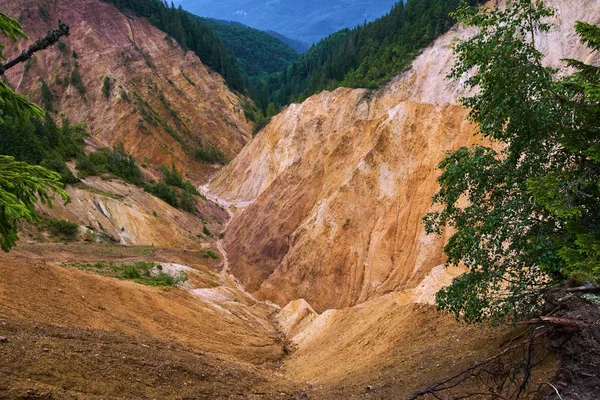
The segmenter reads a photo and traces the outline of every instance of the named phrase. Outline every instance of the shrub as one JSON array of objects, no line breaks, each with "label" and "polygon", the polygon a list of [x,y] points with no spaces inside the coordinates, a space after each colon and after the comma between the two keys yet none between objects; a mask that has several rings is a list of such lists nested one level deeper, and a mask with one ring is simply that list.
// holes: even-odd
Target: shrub
[{"label": "shrub", "polygon": [[148,184],[143,187],[148,192],[161,199],[170,205],[176,208],[179,207],[177,192],[166,184],[165,182],[161,181],[156,184]]},{"label": "shrub", "polygon": [[201,250],[200,252],[202,257],[204,258],[208,258],[215,259],[215,260],[219,258],[218,254],[211,250]]},{"label": "shrub", "polygon": [[63,41],[59,41],[57,45],[58,50],[64,54],[66,54],[68,50],[66,45]]},{"label": "shrub", "polygon": [[46,8],[43,5],[39,4],[38,5],[38,13],[40,17],[44,22],[48,22],[51,18],[50,14]]},{"label": "shrub", "polygon": [[45,223],[50,233],[55,236],[60,236],[66,239],[73,239],[77,236],[78,232],[78,225],[72,222],[66,220],[62,220],[49,219]]},{"label": "shrub", "polygon": [[211,163],[215,163],[226,164],[226,159],[222,151],[217,149],[214,145],[210,144],[194,149],[194,155],[195,159],[206,162]]},{"label": "shrub", "polygon": [[123,270],[121,274],[123,279],[129,279],[133,280],[136,279],[140,279],[142,275],[141,276],[140,270],[137,266],[133,265],[126,265]]},{"label": "shrub", "polygon": [[47,110],[48,112],[52,112],[54,111],[53,104],[52,104],[54,99],[51,91],[49,87],[45,81],[42,82],[41,91],[41,101],[43,108]]},{"label": "shrub", "polygon": [[76,88],[80,95],[84,98],[86,93],[86,90],[79,72],[79,66],[78,62],[75,62],[74,68],[71,74],[70,81],[71,84]]},{"label": "shrub", "polygon": [[112,88],[112,87],[110,78],[107,76],[106,76],[103,81],[102,92],[105,98],[109,100]]}]

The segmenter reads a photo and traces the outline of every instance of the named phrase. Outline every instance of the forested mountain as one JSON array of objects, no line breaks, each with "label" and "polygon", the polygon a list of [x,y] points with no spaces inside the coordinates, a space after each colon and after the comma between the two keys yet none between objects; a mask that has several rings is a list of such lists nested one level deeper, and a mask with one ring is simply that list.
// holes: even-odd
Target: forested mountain
[{"label": "forested mountain", "polygon": [[271,35],[293,48],[297,53],[303,53],[307,51],[311,46],[306,42],[298,40],[293,39],[279,33],[271,30],[267,30],[266,32]]},{"label": "forested mountain", "polygon": [[[440,35],[448,30],[454,23],[449,15],[463,1],[459,0],[408,0],[405,4],[399,1],[387,15],[373,22],[351,29],[346,29],[333,34],[314,46],[293,64],[281,72],[274,74],[256,85],[254,89],[254,97],[260,107],[266,109],[271,102],[278,108],[291,102],[300,100],[326,89],[333,89],[341,86],[374,88],[406,69],[418,53]],[[482,3],[484,0],[468,0],[470,4]]]},{"label": "forested mountain", "polygon": [[175,8],[172,2],[170,6],[160,0],[108,0],[124,11],[130,11],[149,19],[152,24],[172,37],[186,50],[190,50],[197,54],[204,63],[223,76],[228,85],[233,89],[243,93],[247,93],[247,85],[237,59],[227,52],[225,45],[210,29],[197,18],[185,11],[181,7]]},{"label": "forested mountain", "polygon": [[268,33],[255,29],[234,21],[226,21],[204,18],[199,17],[200,22],[206,26],[223,41],[229,53],[236,56],[243,71],[250,78],[278,72],[284,69],[299,57],[298,53],[292,47],[276,37]]},{"label": "forested mountain", "polygon": [[[219,21],[196,16],[160,0],[108,0],[125,10],[129,10],[146,17],[158,28],[165,31],[183,47],[194,51],[203,62],[222,75],[230,87],[242,93],[248,93],[267,117],[274,114],[277,109],[294,101],[298,101],[326,89],[330,90],[340,86],[374,88],[406,69],[417,54],[441,34],[447,31],[454,23],[449,14],[457,8],[462,0],[410,0],[397,2],[388,14],[372,22],[361,25],[353,29],[344,29],[329,36],[311,48],[299,58],[292,48],[264,32],[230,21]],[[470,4],[482,3],[484,0],[468,0]],[[262,120],[259,116],[253,115],[254,119]]]},{"label": "forested mountain", "polygon": [[267,31],[272,30],[293,39],[312,44],[341,29],[353,27],[374,20],[388,12],[397,0],[239,0],[174,0],[176,5],[181,5],[184,9],[201,16],[225,20],[233,20],[255,28]]}]

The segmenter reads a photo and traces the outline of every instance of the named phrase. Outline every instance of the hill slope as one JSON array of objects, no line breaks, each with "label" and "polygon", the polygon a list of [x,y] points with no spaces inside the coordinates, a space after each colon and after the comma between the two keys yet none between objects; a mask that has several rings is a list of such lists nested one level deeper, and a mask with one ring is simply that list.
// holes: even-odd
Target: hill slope
[{"label": "hill slope", "polygon": [[282,70],[298,58],[299,56],[295,50],[278,38],[268,33],[231,21],[225,21],[203,18],[198,18],[201,22],[212,30],[218,37],[222,39],[229,52],[236,56],[244,73],[249,77],[258,77],[265,74],[271,74]]},{"label": "hill slope", "polygon": [[[46,82],[52,94],[52,106],[57,112],[54,116],[58,119],[62,113],[73,123],[86,122],[95,146],[111,146],[123,142],[126,151],[141,161],[157,166],[175,164],[179,170],[200,181],[215,169],[195,158],[196,149],[216,148],[231,160],[247,142],[250,136],[250,126],[244,115],[240,98],[229,90],[222,77],[205,66],[195,54],[183,51],[181,47],[143,18],[121,13],[114,5],[98,0],[59,0],[38,5],[38,1],[26,0],[19,2],[0,0],[0,9],[9,15],[19,17],[31,38],[42,37],[59,19],[71,26],[71,34],[62,44],[39,54],[29,63],[10,70],[7,77],[14,88],[35,101],[40,101],[42,84]],[[7,56],[22,50],[29,42],[21,41],[18,47],[8,47]],[[105,80],[109,81],[109,93],[102,92]]]}]

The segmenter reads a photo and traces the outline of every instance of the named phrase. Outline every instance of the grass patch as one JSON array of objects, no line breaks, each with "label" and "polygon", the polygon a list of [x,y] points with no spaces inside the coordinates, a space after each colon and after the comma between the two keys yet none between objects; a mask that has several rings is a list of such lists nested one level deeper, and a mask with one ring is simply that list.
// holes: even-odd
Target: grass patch
[{"label": "grass patch", "polygon": [[101,190],[93,187],[81,182],[78,183],[75,183],[73,186],[82,190],[84,190],[88,192],[96,194],[113,199],[117,200],[121,200],[125,197]]},{"label": "grass patch", "polygon": [[211,250],[200,250],[201,257],[207,259],[209,258],[214,259],[219,259],[219,255],[213,251]]},{"label": "grass patch", "polygon": [[186,273],[181,271],[176,274],[164,273],[162,265],[151,262],[146,262],[142,261],[128,264],[124,263],[119,263],[100,261],[95,263],[75,262],[63,263],[62,266],[74,268],[102,276],[115,278],[123,280],[130,280],[143,285],[157,287],[178,287],[189,279]]}]

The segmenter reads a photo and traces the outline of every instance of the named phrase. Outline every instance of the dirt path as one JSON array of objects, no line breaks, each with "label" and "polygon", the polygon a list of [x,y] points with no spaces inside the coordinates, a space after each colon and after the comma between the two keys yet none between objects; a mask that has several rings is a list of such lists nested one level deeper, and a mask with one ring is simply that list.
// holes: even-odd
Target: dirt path
[{"label": "dirt path", "polygon": [[[224,239],[221,237],[216,243],[217,250],[219,251],[223,264],[220,276],[225,286],[229,285],[236,288],[240,293],[244,294],[247,298],[253,302],[266,304],[267,303],[257,301],[252,294],[246,291],[242,284],[231,274],[229,267],[229,261],[227,251],[224,244]],[[229,219],[224,223],[221,235],[225,232],[235,216],[234,209],[238,209],[240,207],[246,207],[250,204],[234,204],[222,198],[216,194],[211,192],[209,188],[211,182],[216,175],[213,175],[206,184],[198,187],[199,192],[208,200],[223,208],[229,216]],[[273,304],[269,303],[268,306],[276,308]]]}]

